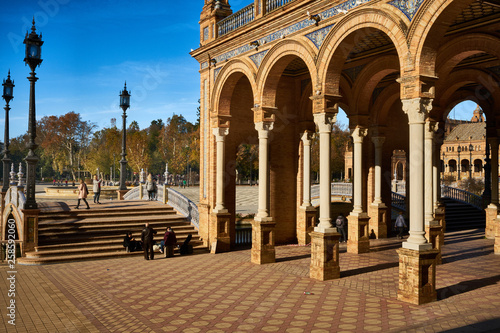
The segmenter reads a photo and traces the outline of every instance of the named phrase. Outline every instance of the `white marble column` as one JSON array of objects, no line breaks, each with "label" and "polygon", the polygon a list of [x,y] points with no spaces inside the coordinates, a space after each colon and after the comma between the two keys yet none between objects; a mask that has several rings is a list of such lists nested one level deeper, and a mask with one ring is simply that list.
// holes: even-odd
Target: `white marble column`
[{"label": "white marble column", "polygon": [[488,207],[497,207],[499,202],[499,198],[498,173],[499,169],[498,165],[499,161],[498,155],[499,151],[498,138],[495,137],[491,138],[487,138],[490,145],[491,153],[491,203]]},{"label": "white marble column", "polygon": [[416,98],[408,100],[402,100],[403,110],[408,116],[409,122],[409,169],[410,173],[409,178],[410,185],[409,198],[409,205],[410,235],[406,242],[403,243],[403,248],[421,251],[432,249],[432,245],[428,243],[424,235],[424,204],[425,200],[424,183],[424,130],[425,118],[427,114],[432,108],[432,99],[426,99]]},{"label": "white marble column", "polygon": [[302,207],[311,207],[311,148],[311,144],[314,134],[309,131],[305,131],[301,138],[303,145],[303,194]]},{"label": "white marble column", "polygon": [[258,208],[258,212],[256,217],[261,219],[269,217],[269,161],[268,146],[269,132],[273,129],[274,123],[272,122],[259,122],[254,125],[258,132],[259,144],[259,189]]},{"label": "white marble column", "polygon": [[331,203],[331,138],[332,125],[336,122],[336,114],[318,113],[320,114],[314,114],[314,121],[319,129],[320,151],[320,202],[319,225],[315,227],[314,231],[323,233],[332,232],[336,232],[336,228],[333,228],[331,222],[331,211],[330,207]]},{"label": "white marble column", "polygon": [[362,176],[362,147],[363,139],[367,134],[367,128],[357,127],[352,131],[351,135],[353,139],[353,166],[354,170],[353,175],[353,210],[351,215],[355,214],[359,214],[363,212],[362,201],[362,185],[363,181]]},{"label": "white marble column", "polygon": [[230,128],[224,128],[220,127],[213,129],[213,133],[215,137],[216,143],[216,205],[214,209],[214,213],[227,213],[227,209],[225,208],[224,195],[224,183],[225,161],[225,138],[228,134]]},{"label": "white marble column", "polygon": [[425,124],[425,128],[424,163],[425,165],[424,170],[425,182],[424,180],[425,202],[425,224],[428,225],[433,221],[434,191],[433,182],[434,177],[433,172],[433,152],[434,134],[437,126],[436,122],[428,121]]},{"label": "white marble column", "polygon": [[382,160],[382,146],[385,141],[385,137],[372,137],[372,141],[375,147],[375,174],[374,199],[373,204],[378,204],[382,203],[381,192],[381,182],[382,174],[381,170]]}]

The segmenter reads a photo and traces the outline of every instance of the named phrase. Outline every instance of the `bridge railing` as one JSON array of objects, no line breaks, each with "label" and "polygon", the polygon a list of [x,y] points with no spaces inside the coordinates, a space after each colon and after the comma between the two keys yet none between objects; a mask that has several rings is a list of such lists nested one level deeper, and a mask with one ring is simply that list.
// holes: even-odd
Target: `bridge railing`
[{"label": "bridge railing", "polygon": [[22,208],[23,208],[26,201],[26,199],[24,191],[15,186],[10,186],[6,194],[5,201],[5,205],[11,204],[19,209],[18,210],[18,211],[22,219],[23,217],[23,212]]},{"label": "bridge railing", "polygon": [[450,187],[442,184],[441,189],[441,196],[462,202],[470,205],[480,210],[484,209],[483,208],[483,201],[482,197],[466,191],[456,188]]},{"label": "bridge railing", "polygon": [[251,226],[247,227],[236,228],[235,239],[236,246],[237,245],[247,245],[252,244],[252,227]]},{"label": "bridge railing", "polygon": [[[331,195],[334,196],[348,196],[352,197],[352,187],[353,189],[352,183],[331,183]],[[320,186],[318,185],[314,185],[312,186],[311,187],[311,198],[318,198],[320,194]]]},{"label": "bridge railing", "polygon": [[391,192],[391,203],[392,207],[403,211],[406,211],[406,197],[403,195],[395,192]]},{"label": "bridge railing", "polygon": [[[171,188],[167,188],[167,204],[174,208],[178,212],[183,215],[199,230],[199,215],[198,208],[196,204],[180,193],[176,191]],[[132,189],[125,194],[124,197],[125,200],[140,200],[140,195],[141,185]],[[164,185],[159,185],[157,193],[157,200],[163,203],[164,199]],[[146,193],[145,189],[145,185],[142,185],[143,193]],[[142,200],[146,200],[147,196],[148,195],[144,195]]]}]

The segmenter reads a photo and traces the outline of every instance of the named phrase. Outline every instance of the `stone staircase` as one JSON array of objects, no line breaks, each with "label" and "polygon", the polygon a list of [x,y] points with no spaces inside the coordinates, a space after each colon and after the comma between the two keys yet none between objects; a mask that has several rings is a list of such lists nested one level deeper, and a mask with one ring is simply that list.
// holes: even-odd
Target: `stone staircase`
[{"label": "stone staircase", "polygon": [[446,198],[441,198],[446,207],[445,219],[446,221],[446,231],[455,231],[472,229],[485,228],[485,219],[486,219],[484,210],[479,210],[474,207],[452,199]]},{"label": "stone staircase", "polygon": [[[158,232],[154,240],[159,244],[168,225],[175,231],[179,245],[183,242],[190,233],[192,234],[191,244],[195,251],[208,251],[203,245],[195,228],[183,216],[178,214],[173,208],[156,202],[138,201],[116,201],[99,205],[92,205],[90,210],[84,209],[77,210],[71,209],[64,203],[41,203],[39,221],[39,244],[34,251],[26,252],[25,257],[17,259],[19,264],[34,265],[63,262],[139,255],[143,255],[143,251],[127,253],[123,245],[123,239],[127,231],[131,231],[136,239],[140,241],[140,235],[145,222],[149,222],[153,229]],[[158,251],[157,256],[162,256]]]}]

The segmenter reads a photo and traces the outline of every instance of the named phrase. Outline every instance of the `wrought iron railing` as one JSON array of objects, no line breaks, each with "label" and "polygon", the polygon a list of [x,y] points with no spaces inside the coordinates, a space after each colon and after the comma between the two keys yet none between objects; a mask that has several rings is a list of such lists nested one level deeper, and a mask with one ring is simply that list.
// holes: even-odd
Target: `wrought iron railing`
[{"label": "wrought iron railing", "polygon": [[248,227],[236,228],[235,237],[235,241],[236,245],[248,245],[252,243],[252,227],[250,226]]},{"label": "wrought iron railing", "polygon": [[268,13],[277,9],[295,0],[267,0],[266,3],[266,12]]},{"label": "wrought iron railing", "polygon": [[218,22],[217,25],[218,36],[222,36],[243,26],[253,21],[255,14],[254,5],[253,3],[249,5],[238,11]]},{"label": "wrought iron railing", "polygon": [[442,184],[441,189],[441,196],[459,201],[470,205],[480,210],[484,209],[483,208],[483,201],[482,197],[466,191],[456,188],[450,187]]}]

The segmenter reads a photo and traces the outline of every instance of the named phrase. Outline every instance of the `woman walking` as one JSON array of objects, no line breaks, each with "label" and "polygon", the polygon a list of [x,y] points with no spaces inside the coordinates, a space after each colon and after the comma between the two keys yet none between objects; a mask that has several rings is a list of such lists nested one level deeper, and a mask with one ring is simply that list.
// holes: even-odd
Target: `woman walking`
[{"label": "woman walking", "polygon": [[85,183],[83,178],[81,179],[80,180],[80,184],[78,188],[79,192],[78,202],[76,208],[77,209],[79,209],[80,202],[83,198],[83,200],[87,206],[86,210],[87,209],[90,209],[89,205],[86,199],[88,195],[88,189],[86,184]]},{"label": "woman walking", "polygon": [[100,199],[101,187],[102,179],[98,179],[98,175],[94,175],[93,184],[94,202],[95,203],[100,204],[99,199]]}]

